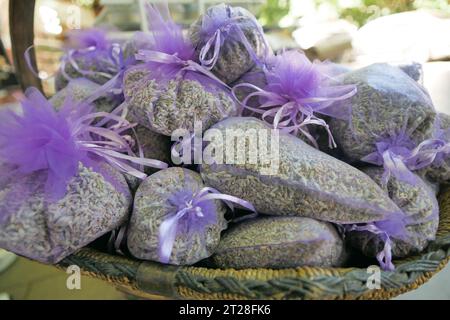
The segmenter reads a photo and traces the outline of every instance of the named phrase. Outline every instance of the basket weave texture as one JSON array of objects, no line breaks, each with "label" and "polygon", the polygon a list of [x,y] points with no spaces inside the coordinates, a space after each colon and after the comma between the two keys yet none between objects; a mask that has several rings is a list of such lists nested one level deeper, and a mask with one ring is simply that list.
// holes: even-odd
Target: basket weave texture
[{"label": "basket weave texture", "polygon": [[78,265],[84,274],[89,276],[107,281],[129,293],[142,298],[197,299],[357,299],[388,299],[417,288],[428,280],[445,266],[450,259],[450,188],[446,186],[439,196],[440,210],[440,222],[436,240],[430,244],[425,252],[417,256],[395,261],[396,268],[394,272],[381,272],[381,289],[369,289],[367,283],[370,275],[365,268],[314,268],[306,267],[279,270],[265,269],[227,270],[193,267],[178,267],[140,261],[121,256],[112,255],[89,248],[84,248],[61,262],[57,267],[66,268],[71,265]]}]

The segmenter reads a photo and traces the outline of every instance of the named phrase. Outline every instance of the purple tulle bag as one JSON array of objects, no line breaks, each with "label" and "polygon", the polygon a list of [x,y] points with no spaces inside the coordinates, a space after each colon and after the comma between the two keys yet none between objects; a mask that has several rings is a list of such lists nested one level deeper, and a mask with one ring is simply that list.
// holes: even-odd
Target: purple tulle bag
[{"label": "purple tulle bag", "polygon": [[243,222],[226,231],[212,260],[217,267],[241,269],[254,268],[271,268],[275,269],[286,268],[294,268],[307,266],[312,267],[341,267],[346,261],[346,252],[343,239],[332,224],[308,218],[298,217],[262,217]]},{"label": "purple tulle bag", "polygon": [[417,254],[424,250],[430,241],[434,240],[437,230],[439,222],[439,207],[434,190],[429,187],[421,178],[417,176],[414,183],[406,182],[393,177],[389,181],[387,185],[384,184],[384,173],[382,168],[372,167],[362,169],[367,174],[389,194],[390,198],[399,206],[403,213],[407,232],[401,239],[391,238],[387,235],[379,230],[372,228],[363,228],[353,227],[347,236],[351,244],[368,256],[376,256],[384,252],[383,248],[388,244],[390,248],[392,256],[398,258],[402,258],[412,254]]},{"label": "purple tulle bag", "polygon": [[427,168],[435,163],[439,162],[439,156],[446,153],[448,146],[444,139],[431,138],[424,141],[417,145],[411,138],[411,134],[407,134],[405,125],[387,138],[381,139],[375,143],[376,150],[361,159],[364,162],[384,167],[382,179],[383,185],[386,185],[392,176],[401,181],[413,184],[418,181],[418,176],[412,172],[426,172]]},{"label": "purple tulle bag", "polygon": [[[258,149],[259,159],[253,163],[249,160],[241,161],[236,157],[244,152],[239,146],[248,144],[250,151],[255,144],[251,142],[252,133],[258,133],[260,137],[271,137],[273,132],[267,124],[258,119],[247,117],[227,118],[212,127],[226,137],[227,132],[239,132],[239,141],[230,147],[226,147],[224,142],[218,139],[209,143],[204,149],[227,151],[225,163],[204,163],[201,167],[201,175],[207,185],[225,194],[239,197],[252,203],[258,212],[270,215],[283,216],[283,215],[307,217],[343,225],[349,228],[368,228],[372,231],[385,235],[386,247],[382,248],[383,253],[379,256],[380,264],[387,269],[392,269],[389,241],[390,238],[401,239],[406,235],[404,216],[401,210],[377,184],[368,176],[355,168],[312,147],[301,140],[287,133],[279,133],[279,140],[273,137],[268,141],[267,149]],[[231,153],[235,158],[228,158]]]},{"label": "purple tulle bag", "polygon": [[86,78],[102,86],[92,94],[87,102],[90,103],[100,98],[105,97],[113,98],[119,103],[123,102],[122,84],[124,71],[132,65],[136,63],[134,56],[126,56],[124,52],[124,44],[120,42],[109,39],[107,34],[107,30],[98,28],[93,28],[89,29],[77,30],[71,31],[68,35],[68,40],[58,73],[55,80],[56,88],[59,91],[66,87],[69,82],[78,78]]},{"label": "purple tulle bag", "polygon": [[126,73],[124,83],[124,90],[130,118],[134,121],[161,134],[169,136],[177,129],[185,129],[193,132],[195,122],[201,122],[204,129],[236,112],[236,105],[229,90],[221,81],[208,70],[195,61],[195,50],[190,40],[183,36],[182,28],[176,24],[170,18],[167,6],[160,12],[153,6],[148,4],[147,9],[152,30],[151,37],[155,40],[148,42],[153,44],[150,50],[139,50],[136,59],[142,63],[131,68]]},{"label": "purple tulle bag", "polygon": [[[243,108],[258,115],[264,121],[268,123],[274,128],[303,138],[318,149],[316,138],[310,130],[310,126],[322,126],[328,134],[330,148],[336,147],[332,134],[327,123],[323,118],[336,118],[342,120],[349,120],[351,112],[351,105],[348,100],[356,94],[356,87],[350,84],[342,85],[336,85],[328,74],[333,74],[332,64],[326,63],[322,64],[317,62],[311,63],[303,53],[296,51],[287,51],[279,55],[266,60],[264,70],[266,86],[259,87],[251,83],[241,83],[233,87],[234,96],[240,101]],[[261,83],[261,73],[249,75],[250,80],[256,80]],[[242,94],[242,90],[249,90],[253,91],[243,99],[238,99]]]},{"label": "purple tulle bag", "polygon": [[[349,101],[352,107],[350,119],[345,120],[337,118],[330,119],[329,124],[338,145],[349,161],[354,162],[363,161],[378,165],[395,162],[391,167],[396,166],[402,172],[405,166],[413,170],[424,165],[423,160],[428,157],[428,151],[424,153],[419,150],[430,150],[435,142],[430,141],[425,143],[426,140],[432,139],[435,126],[436,113],[430,97],[423,87],[399,68],[385,64],[374,64],[367,67],[343,74],[336,79],[341,84],[356,84],[358,92]],[[402,165],[388,154],[397,154],[407,162]],[[384,152],[390,149],[391,152]],[[417,152],[422,153],[421,157]]]},{"label": "purple tulle bag", "polygon": [[233,7],[226,4],[220,4],[215,6],[210,7],[197,21],[193,23],[189,30],[189,37],[196,49],[196,53],[202,65],[212,71],[220,79],[226,83],[229,84],[235,81],[243,74],[256,65],[260,64],[263,59],[272,54],[270,47],[265,37],[262,27],[253,15],[245,9],[240,7]]},{"label": "purple tulle bag", "polygon": [[[9,110],[3,110],[0,115],[0,162],[1,166],[0,193],[0,247],[45,263],[55,263],[125,222],[127,218],[132,199],[129,189],[121,172],[125,172],[144,179],[146,175],[139,170],[139,166],[144,165],[165,168],[166,164],[158,161],[136,157],[130,151],[130,137],[121,134],[133,125],[117,116],[102,112],[93,113],[91,105],[79,104],[68,98],[57,113],[54,108],[37,89],[28,89],[19,114]],[[110,127],[101,127],[105,122],[111,123]]]},{"label": "purple tulle bag", "polygon": [[[65,101],[68,96],[75,102],[82,102],[88,100],[95,94],[101,90],[101,85],[94,82],[85,78],[77,78],[68,82],[67,86],[60,90],[55,95],[51,97],[50,102],[58,111],[61,108]],[[95,108],[95,111],[102,112],[110,112],[114,110],[121,102],[116,99],[108,95],[104,95],[106,96],[97,99],[92,103]]]},{"label": "purple tulle bag", "polygon": [[[267,83],[266,75],[264,71],[265,67],[256,66],[244,74],[236,81],[232,83],[231,88],[238,87],[239,89],[233,91],[236,101],[243,101],[246,97],[254,92],[253,87],[241,86],[243,84],[250,84],[255,87],[262,88],[266,87]],[[251,110],[247,108],[244,108],[240,105],[239,115],[246,117],[261,117],[258,113]],[[253,108],[258,108],[260,104],[258,99],[250,99],[247,101],[247,105]]]},{"label": "purple tulle bag", "polygon": [[438,113],[438,119],[436,123],[435,138],[441,142],[435,146],[437,147],[434,150],[435,158],[431,165],[419,171],[420,174],[425,176],[433,182],[436,183],[446,183],[450,181],[450,116],[443,113]]},{"label": "purple tulle bag", "polygon": [[127,244],[130,251],[136,258],[176,265],[191,265],[212,255],[219,243],[221,232],[228,227],[225,219],[226,204],[231,205],[235,203],[254,212],[253,206],[247,202],[238,198],[221,194],[214,189],[205,187],[198,173],[186,169],[173,167],[153,174],[140,185],[136,193],[133,212],[128,228]]}]

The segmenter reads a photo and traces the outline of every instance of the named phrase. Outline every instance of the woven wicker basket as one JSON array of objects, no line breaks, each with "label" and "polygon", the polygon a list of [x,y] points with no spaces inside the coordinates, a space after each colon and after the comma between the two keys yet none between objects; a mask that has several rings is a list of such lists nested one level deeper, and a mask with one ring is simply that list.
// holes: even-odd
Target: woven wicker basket
[{"label": "woven wicker basket", "polygon": [[[121,256],[116,256],[86,248],[67,258],[58,265],[59,268],[65,268],[70,265],[78,265],[86,275],[107,281],[135,296],[146,298],[209,299],[387,299],[417,288],[424,283],[445,266],[450,258],[450,188],[446,188],[440,195],[441,221],[436,239],[422,255],[395,262],[397,268],[395,272],[381,272],[381,289],[371,291],[366,285],[369,275],[365,269],[352,268],[342,269],[303,268],[278,270],[264,269],[238,270],[223,270],[193,267],[176,267],[134,260]],[[10,2],[9,11],[14,61],[19,80],[23,88],[30,86],[42,87],[40,82],[29,69],[22,53],[35,42],[33,33],[35,0],[15,0]],[[36,67],[34,50],[31,50],[31,64]],[[15,27],[21,24],[21,28]]]},{"label": "woven wicker basket", "polygon": [[450,188],[446,187],[440,195],[440,224],[436,239],[422,255],[402,260],[393,261],[397,267],[395,272],[381,272],[381,289],[370,289],[366,286],[369,275],[366,269],[350,268],[311,268],[307,267],[292,269],[275,270],[269,269],[226,270],[192,267],[177,267],[139,261],[120,256],[116,256],[86,248],[62,261],[57,267],[65,268],[70,265],[78,265],[86,275],[107,281],[129,293],[142,298],[203,299],[388,299],[417,288],[424,283],[445,266],[450,259]]}]

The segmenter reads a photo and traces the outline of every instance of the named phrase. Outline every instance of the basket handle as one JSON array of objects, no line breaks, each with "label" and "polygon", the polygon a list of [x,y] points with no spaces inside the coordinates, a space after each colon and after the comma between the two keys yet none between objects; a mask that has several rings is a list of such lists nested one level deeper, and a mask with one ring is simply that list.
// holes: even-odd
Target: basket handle
[{"label": "basket handle", "polygon": [[[42,84],[40,79],[35,76],[29,68],[25,59],[24,54],[27,49],[34,44],[34,18],[35,0],[13,0],[9,2],[9,17],[10,33],[12,48],[13,60],[17,78],[23,90],[31,86],[35,87],[42,91]],[[37,71],[35,50],[31,48],[30,52],[31,64]]]}]

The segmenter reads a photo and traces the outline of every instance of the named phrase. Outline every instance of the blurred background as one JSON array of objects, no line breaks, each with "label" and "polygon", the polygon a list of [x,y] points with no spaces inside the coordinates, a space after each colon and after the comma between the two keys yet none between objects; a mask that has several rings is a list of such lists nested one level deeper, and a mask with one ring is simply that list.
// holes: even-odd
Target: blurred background
[{"label": "blurred background", "polygon": [[[425,84],[431,92],[438,109],[450,112],[450,99],[441,93],[450,78],[450,0],[233,0],[224,2],[245,7],[255,14],[265,29],[272,47],[276,50],[297,48],[303,50],[312,59],[329,60],[356,67],[379,61],[396,63],[414,61],[424,64],[425,72]],[[43,76],[53,74],[58,67],[61,51],[56,49],[63,47],[66,31],[94,26],[107,26],[114,37],[126,39],[136,30],[147,30],[147,25],[141,10],[145,0],[37,0],[35,12],[35,44],[37,48],[38,67]],[[0,80],[1,88],[15,83],[11,76],[12,70],[11,42],[9,38],[8,7],[9,0],[0,0]],[[171,12],[175,20],[187,27],[209,6],[223,2],[215,0],[169,0]],[[54,92],[52,79],[44,82],[45,92],[50,95]],[[153,0],[150,2],[160,2],[163,0]]]},{"label": "blurred background", "polygon": [[[205,0],[169,0],[171,12],[176,21],[187,27],[209,6],[223,2],[238,6],[245,7],[255,14],[263,26],[274,50],[291,49],[302,49],[311,59],[330,60],[355,68],[377,62],[403,63],[415,61],[424,64],[424,85],[429,90],[436,107],[440,111],[450,113],[450,0],[237,0],[227,1]],[[35,11],[35,44],[37,48],[37,63],[41,76],[50,75],[57,70],[66,32],[70,30],[98,26],[107,26],[115,38],[126,39],[135,31],[149,29],[141,11],[145,0],[37,0]],[[102,283],[87,279],[83,280],[87,287],[79,292],[69,292],[65,286],[66,273],[22,259],[16,260],[15,256],[0,250],[0,298],[82,299],[127,298],[124,294]],[[8,15],[9,0],[0,0],[0,106],[15,104],[21,93],[14,75]],[[449,267],[422,288],[400,298],[450,298],[450,288],[445,285],[450,278]],[[51,78],[43,82],[46,95],[54,94],[54,86]],[[165,0],[150,0],[150,2],[161,2]]]}]

